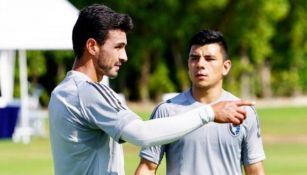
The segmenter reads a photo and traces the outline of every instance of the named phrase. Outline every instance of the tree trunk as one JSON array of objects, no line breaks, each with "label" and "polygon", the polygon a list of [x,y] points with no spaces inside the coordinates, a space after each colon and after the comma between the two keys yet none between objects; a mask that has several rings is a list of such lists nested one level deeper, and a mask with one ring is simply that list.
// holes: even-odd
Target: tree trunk
[{"label": "tree trunk", "polygon": [[292,67],[291,69],[290,67],[290,72],[294,73],[295,75],[293,78],[295,79],[295,83],[292,85],[294,86],[293,89],[293,93],[290,95],[297,97],[297,96],[301,96],[302,94],[302,90],[299,84],[299,80],[298,69],[297,67]]},{"label": "tree trunk", "polygon": [[[182,91],[188,88],[189,88],[190,84],[189,78],[187,77],[188,73],[186,72],[185,65],[184,65],[182,57],[181,52],[178,51],[178,48],[176,44],[172,44],[172,49],[171,47],[172,53],[172,54],[176,70],[176,77],[178,80],[180,88],[180,91]],[[186,59],[188,59],[187,57]]]},{"label": "tree trunk", "polygon": [[148,102],[149,100],[149,96],[148,83],[149,79],[150,61],[149,54],[145,54],[143,63],[141,69],[141,73],[139,81],[139,85],[138,89],[141,91],[139,91],[140,99],[142,102]]},{"label": "tree trunk", "polygon": [[[241,94],[240,92],[241,98],[250,98],[251,96],[251,92],[250,77],[249,73],[246,71],[242,71],[240,78],[240,88]],[[250,64],[248,56],[246,52],[244,51],[242,51],[240,59],[241,63],[241,65],[243,68],[248,66]]]},{"label": "tree trunk", "polygon": [[261,87],[261,96],[264,98],[268,98],[272,97],[271,82],[271,74],[270,65],[266,62],[260,67],[260,71]]}]

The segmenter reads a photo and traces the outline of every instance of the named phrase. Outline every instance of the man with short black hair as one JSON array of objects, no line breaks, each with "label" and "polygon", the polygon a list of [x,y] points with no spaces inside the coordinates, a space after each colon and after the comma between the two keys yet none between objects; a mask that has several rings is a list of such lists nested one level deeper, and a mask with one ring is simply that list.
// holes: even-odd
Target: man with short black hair
[{"label": "man with short black hair", "polygon": [[[158,166],[162,159],[164,154],[166,155],[166,161],[167,175],[242,175],[242,166],[243,164],[247,175],[264,175],[264,170],[262,162],[265,158],[260,132],[259,123],[255,107],[244,107],[247,112],[247,118],[241,125],[227,124],[209,123],[194,131],[174,142],[160,146],[156,146],[142,149],[140,153],[141,161],[135,175],[154,175]],[[221,33],[217,31],[209,30],[202,30],[197,33],[191,38],[189,46],[189,57],[188,62],[189,76],[192,83],[192,87],[173,98],[159,105],[152,114],[152,119],[161,118],[169,118],[179,113],[193,109],[204,104],[215,104],[224,100],[237,100],[238,98],[223,89],[223,77],[227,75],[231,67],[231,63],[227,49],[227,45]]]},{"label": "man with short black hair", "polygon": [[104,76],[112,77],[116,77],[122,64],[128,60],[125,48],[127,44],[126,32],[130,31],[133,27],[132,19],[127,15],[116,12],[104,5],[95,4],[82,9],[73,29],[73,46],[76,57],[72,70],[68,72],[64,80],[53,90],[49,104],[49,125],[53,159],[54,159],[55,174],[60,175],[77,175],[81,174],[98,175],[124,175],[124,160],[122,147],[120,143],[127,141],[140,146],[148,146],[164,144],[173,141],[186,134],[212,121],[219,122],[231,122],[237,124],[242,123],[245,118],[246,112],[239,107],[243,105],[252,105],[247,101],[234,101],[224,102],[214,105],[203,105],[197,108],[178,115],[178,117],[144,122],[134,113],[130,110],[118,100],[117,95],[111,88],[100,83]]}]

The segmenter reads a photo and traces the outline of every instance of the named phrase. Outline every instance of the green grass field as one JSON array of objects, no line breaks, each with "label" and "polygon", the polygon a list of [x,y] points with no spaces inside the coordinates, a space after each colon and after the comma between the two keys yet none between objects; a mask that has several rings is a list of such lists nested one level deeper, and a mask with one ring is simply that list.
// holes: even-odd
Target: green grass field
[{"label": "green grass field", "polygon": [[[296,108],[264,108],[258,109],[262,131],[262,135],[264,139],[265,145],[264,145],[267,158],[265,161],[265,167],[267,175],[303,175],[307,174],[307,107],[298,107]],[[50,150],[49,138],[33,138],[31,143],[27,145],[13,143],[9,140],[0,140],[0,175],[53,175],[53,165]],[[124,144],[126,174],[129,175],[133,174],[135,169],[138,164],[139,160],[138,154],[139,148],[130,144]],[[163,163],[156,174],[161,175],[165,175],[165,163]],[[149,115],[151,111],[136,111],[146,119]]]}]

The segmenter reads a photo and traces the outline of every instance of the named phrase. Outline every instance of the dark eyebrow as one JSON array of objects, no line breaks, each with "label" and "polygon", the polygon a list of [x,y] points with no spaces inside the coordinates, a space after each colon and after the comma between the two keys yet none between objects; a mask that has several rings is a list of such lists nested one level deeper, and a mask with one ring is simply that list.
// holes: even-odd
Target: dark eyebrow
[{"label": "dark eyebrow", "polygon": [[192,53],[188,55],[194,57],[199,57],[200,55],[196,53]]},{"label": "dark eyebrow", "polygon": [[208,55],[203,56],[206,58],[215,58],[215,55],[208,54]]},{"label": "dark eyebrow", "polygon": [[121,42],[122,43],[118,43],[117,42],[116,47],[122,47],[127,46],[127,43]]}]

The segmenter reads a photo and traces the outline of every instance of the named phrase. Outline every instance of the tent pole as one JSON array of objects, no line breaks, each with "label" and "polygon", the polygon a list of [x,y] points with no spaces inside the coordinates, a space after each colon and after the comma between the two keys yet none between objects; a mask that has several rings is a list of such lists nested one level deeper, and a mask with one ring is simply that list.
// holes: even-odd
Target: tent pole
[{"label": "tent pole", "polygon": [[31,129],[29,126],[29,110],[28,108],[29,104],[28,89],[27,70],[26,50],[19,50],[19,66],[20,72],[19,76],[20,80],[20,85],[21,93],[20,91],[21,105],[19,119],[19,124],[15,130],[14,134],[13,135],[13,141],[18,142],[22,141],[22,142],[26,144],[30,142],[31,133]]}]

